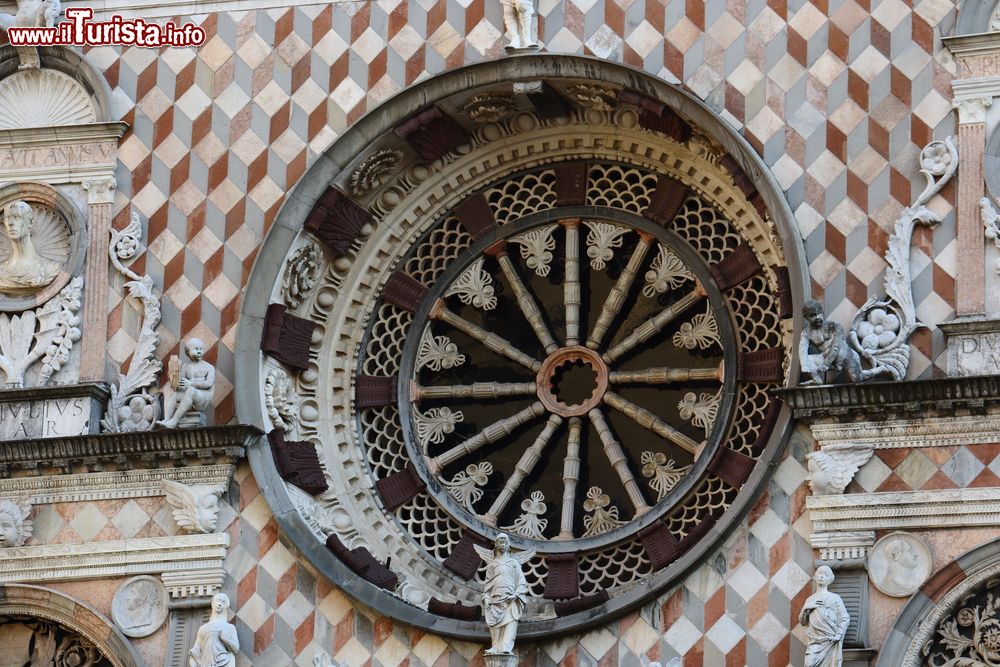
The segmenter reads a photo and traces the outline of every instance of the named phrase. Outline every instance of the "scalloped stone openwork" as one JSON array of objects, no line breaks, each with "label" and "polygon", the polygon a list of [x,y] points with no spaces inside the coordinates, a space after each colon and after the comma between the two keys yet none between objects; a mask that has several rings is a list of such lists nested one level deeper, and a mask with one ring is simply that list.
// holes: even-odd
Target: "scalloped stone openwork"
[{"label": "scalloped stone openwork", "polygon": [[[538,551],[524,567],[531,594],[518,634],[525,639],[582,628],[638,605],[703,559],[754,498],[784,439],[788,419],[769,390],[787,384],[792,368],[793,300],[801,302],[802,280],[786,209],[745,145],[697,103],[665,85],[610,64],[548,54],[509,60],[463,69],[464,83],[442,74],[420,93],[432,107],[409,107],[406,92],[387,110],[360,122],[354,160],[303,184],[313,192],[308,205],[286,206],[273,252],[291,257],[298,233],[326,246],[316,287],[280,319],[264,304],[244,306],[258,328],[241,330],[241,347],[266,350],[316,324],[298,367],[246,353],[240,364],[256,381],[238,383],[240,419],[272,429],[259,389],[276,367],[293,377],[301,413],[276,451],[288,480],[292,449],[303,466],[320,464],[329,489],[314,497],[280,479],[270,452],[252,452],[251,462],[284,531],[319,570],[364,602],[398,619],[440,633],[467,637],[488,635],[476,616],[485,571],[472,546],[509,532],[514,548]],[[349,197],[351,173],[369,157],[390,147],[404,153],[396,169],[364,196]],[[507,113],[477,123],[460,112],[477,96],[504,97]],[[280,304],[283,263],[266,270],[259,263],[250,282]],[[603,77],[609,104],[581,107],[570,89]],[[507,81],[534,76],[540,80],[515,92]],[[316,457],[302,457],[300,443],[312,443]]]}]

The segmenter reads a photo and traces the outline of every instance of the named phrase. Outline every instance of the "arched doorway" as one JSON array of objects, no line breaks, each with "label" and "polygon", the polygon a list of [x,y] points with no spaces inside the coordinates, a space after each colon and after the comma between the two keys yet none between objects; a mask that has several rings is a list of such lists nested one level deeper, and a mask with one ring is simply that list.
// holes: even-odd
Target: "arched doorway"
[{"label": "arched doorway", "polygon": [[240,420],[271,431],[271,446],[250,453],[253,470],[285,534],[318,569],[365,604],[413,625],[453,636],[486,636],[476,619],[482,568],[473,548],[507,531],[515,548],[537,552],[527,566],[531,598],[518,636],[530,638],[587,627],[640,604],[700,562],[750,506],[784,445],[788,418],[768,391],[797,377],[793,316],[806,284],[802,251],[780,190],[748,145],[701,103],[663,82],[620,65],[579,57],[534,54],[458,69],[413,86],[358,122],[314,165],[280,212],[256,263],[240,318],[237,404]]},{"label": "arched doorway", "polygon": [[88,606],[50,589],[35,586],[7,584],[0,587],[0,635],[2,642],[0,649],[4,665],[50,664],[59,667],[143,667],[144,663],[132,646],[110,621]]}]

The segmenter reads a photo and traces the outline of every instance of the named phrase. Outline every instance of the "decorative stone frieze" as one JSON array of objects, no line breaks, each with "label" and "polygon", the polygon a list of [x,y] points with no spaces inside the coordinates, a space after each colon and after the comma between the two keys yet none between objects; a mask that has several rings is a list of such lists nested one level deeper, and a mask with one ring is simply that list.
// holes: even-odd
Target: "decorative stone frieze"
[{"label": "decorative stone frieze", "polygon": [[7,476],[42,476],[70,472],[105,472],[111,470],[132,470],[140,464],[151,468],[190,465],[203,465],[209,461],[219,464],[232,464],[244,456],[246,448],[257,443],[262,433],[255,428],[248,426],[219,426],[196,429],[151,432],[140,439],[131,434],[89,435],[8,441],[0,450],[0,474]]},{"label": "decorative stone frieze", "polygon": [[817,533],[880,530],[920,530],[934,528],[954,528],[982,526],[1000,526],[1000,488],[968,488],[960,489],[845,494],[807,497],[806,506],[810,514],[813,530]]},{"label": "decorative stone frieze", "polygon": [[225,532],[203,535],[183,535],[167,537],[99,541],[80,544],[65,544],[4,548],[0,562],[0,583],[20,583],[101,579],[141,574],[185,573],[194,570],[213,570],[221,574],[223,564],[230,542],[230,536]]},{"label": "decorative stone frieze", "polygon": [[169,480],[188,485],[202,485],[213,486],[228,485],[236,468],[233,464],[174,467],[62,475],[49,475],[34,477],[8,477],[0,480],[0,496],[28,497],[33,504],[81,502],[127,498],[149,497],[165,495],[162,484],[162,480]]}]

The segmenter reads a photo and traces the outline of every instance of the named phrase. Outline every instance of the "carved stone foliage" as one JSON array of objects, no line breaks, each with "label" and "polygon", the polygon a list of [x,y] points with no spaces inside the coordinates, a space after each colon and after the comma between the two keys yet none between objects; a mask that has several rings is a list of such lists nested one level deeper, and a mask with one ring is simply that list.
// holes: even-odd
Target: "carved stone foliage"
[{"label": "carved stone foliage", "polygon": [[657,494],[657,501],[661,500],[690,472],[692,465],[678,466],[674,460],[669,458],[662,452],[648,452],[643,452],[641,460],[643,464],[642,471],[643,476],[650,479],[649,485]]},{"label": "carved stone foliage", "polygon": [[96,121],[96,113],[93,105],[83,86],[67,75],[51,69],[37,69],[18,72],[0,80],[0,129],[15,129],[92,123]]},{"label": "carved stone foliage", "polygon": [[14,499],[5,498],[0,500],[0,547],[14,547],[23,546],[33,533],[33,522],[29,517],[31,513],[31,504],[28,498]]},{"label": "carved stone foliage", "polygon": [[463,111],[473,122],[482,123],[498,122],[507,118],[515,112],[515,105],[512,97],[504,95],[485,94],[472,97],[463,107]]},{"label": "carved stone foliage", "polygon": [[281,294],[283,299],[290,309],[298,308],[315,286],[322,256],[319,247],[314,243],[310,241],[302,245],[288,260],[282,277]]},{"label": "carved stone foliage", "polygon": [[460,503],[470,511],[475,511],[473,506],[483,495],[482,487],[486,485],[490,475],[494,472],[491,462],[485,461],[480,463],[468,465],[464,471],[459,471],[451,480],[442,480],[442,483],[451,495],[455,497]]},{"label": "carved stone foliage", "polygon": [[163,491],[168,503],[171,507],[175,522],[182,528],[193,533],[213,533],[218,525],[219,498],[225,489],[220,485],[187,485],[164,478],[161,482]]},{"label": "carved stone foliage", "polygon": [[59,292],[57,296],[39,308],[18,314],[0,313],[0,367],[7,387],[24,387],[26,371],[38,361],[42,365],[34,385],[44,386],[67,361],[73,344],[80,339],[78,311],[80,307],[83,279],[78,276]]},{"label": "carved stone foliage", "polygon": [[365,159],[350,176],[350,192],[356,196],[364,196],[379,188],[396,169],[403,156],[402,151],[394,148],[387,148],[377,150]]},{"label": "carved stone foliage", "polygon": [[619,509],[611,503],[611,498],[598,487],[594,486],[588,490],[586,499],[583,504],[584,511],[588,513],[583,519],[585,530],[584,536],[598,535],[612,530],[628,522],[619,520]]},{"label": "carved stone foliage", "polygon": [[568,87],[567,91],[576,102],[585,108],[603,112],[608,112],[613,109],[617,95],[616,91],[610,89],[606,87],[592,84],[579,84]]},{"label": "carved stone foliage", "polygon": [[1000,664],[1000,578],[987,579],[984,586],[960,600],[953,613],[940,621],[934,635],[922,648],[927,667],[993,667]]},{"label": "carved stone foliage", "polygon": [[445,296],[458,296],[462,303],[486,310],[493,310],[497,304],[492,276],[484,269],[482,257],[468,268],[445,293]]},{"label": "carved stone foliage", "polygon": [[160,303],[156,295],[152,278],[148,275],[140,276],[126,266],[146,252],[142,239],[142,226],[139,216],[133,212],[129,224],[122,230],[111,230],[109,254],[114,269],[128,280],[124,286],[130,297],[136,300],[142,309],[142,324],[127,373],[119,374],[117,383],[111,385],[111,395],[106,413],[101,423],[104,432],[139,432],[151,430],[156,420],[156,383],[163,364],[155,356],[159,338],[156,329],[161,317]]},{"label": "carved stone foliage", "polygon": [[530,497],[522,501],[521,506],[522,513],[511,526],[506,526],[503,530],[532,539],[545,539],[544,533],[548,520],[543,518],[547,510],[547,506],[544,500],[544,493],[536,490],[531,493]]},{"label": "carved stone foliage", "polygon": [[32,618],[4,617],[0,625],[0,643],[3,647],[2,657],[5,665],[29,665],[33,667],[110,667],[113,663],[103,656],[95,645],[85,638],[61,626]]},{"label": "carved stone foliage", "polygon": [[939,216],[926,207],[926,203],[946,185],[957,171],[959,157],[950,137],[942,141],[934,141],[927,145],[920,154],[920,171],[926,179],[927,185],[912,206],[905,208],[895,224],[885,256],[888,266],[885,276],[885,299],[870,299],[860,310],[852,322],[849,338],[850,344],[871,367],[870,378],[880,377],[897,381],[905,378],[910,356],[909,340],[914,331],[924,326],[917,320],[911,286],[910,248],[913,230],[916,224],[933,225],[940,222]]}]

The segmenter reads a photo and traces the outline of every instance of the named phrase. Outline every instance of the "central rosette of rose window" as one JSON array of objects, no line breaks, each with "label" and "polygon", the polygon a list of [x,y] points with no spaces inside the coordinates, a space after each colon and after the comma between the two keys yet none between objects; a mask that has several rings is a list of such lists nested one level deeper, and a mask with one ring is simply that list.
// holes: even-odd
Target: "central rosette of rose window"
[{"label": "central rosette of rose window", "polygon": [[720,437],[717,415],[726,408],[725,340],[731,340],[731,323],[717,321],[715,314],[726,309],[701,258],[677,236],[651,224],[572,219],[521,228],[493,241],[484,251],[462,260],[435,285],[426,322],[414,330],[423,333],[406,348],[416,354],[409,391],[411,438],[422,474],[436,477],[436,495],[457,517],[468,516],[478,531],[503,530],[530,540],[576,540],[611,533],[685,493],[684,481]]}]

